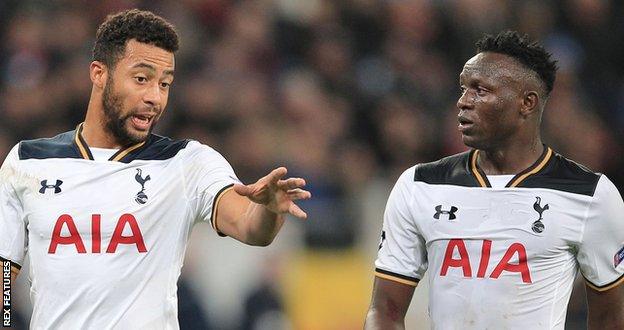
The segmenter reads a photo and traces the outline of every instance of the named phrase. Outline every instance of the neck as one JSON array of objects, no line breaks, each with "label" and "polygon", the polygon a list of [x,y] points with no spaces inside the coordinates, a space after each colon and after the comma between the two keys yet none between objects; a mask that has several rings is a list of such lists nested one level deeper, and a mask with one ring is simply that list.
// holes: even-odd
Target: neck
[{"label": "neck", "polygon": [[536,162],[544,151],[544,147],[541,140],[540,136],[537,135],[527,143],[516,143],[505,146],[499,146],[482,150],[478,155],[477,163],[482,170],[488,175],[495,175],[516,174],[526,169]]},{"label": "neck", "polygon": [[93,90],[89,102],[85,119],[83,126],[82,135],[83,138],[90,147],[113,149],[118,149],[122,147],[108,130],[105,123],[102,101],[101,97],[98,97]]}]

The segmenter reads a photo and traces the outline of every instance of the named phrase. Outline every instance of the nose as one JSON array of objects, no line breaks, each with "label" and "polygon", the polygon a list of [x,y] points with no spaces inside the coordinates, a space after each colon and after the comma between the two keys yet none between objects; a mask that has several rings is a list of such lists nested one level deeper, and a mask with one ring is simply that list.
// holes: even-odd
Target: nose
[{"label": "nose", "polygon": [[161,92],[161,90],[158,83],[149,86],[146,90],[143,97],[143,100],[146,104],[156,108],[160,106],[163,98]]},{"label": "nose", "polygon": [[459,98],[457,102],[457,108],[461,110],[469,109],[473,107],[474,105],[474,98],[470,90],[465,90]]}]

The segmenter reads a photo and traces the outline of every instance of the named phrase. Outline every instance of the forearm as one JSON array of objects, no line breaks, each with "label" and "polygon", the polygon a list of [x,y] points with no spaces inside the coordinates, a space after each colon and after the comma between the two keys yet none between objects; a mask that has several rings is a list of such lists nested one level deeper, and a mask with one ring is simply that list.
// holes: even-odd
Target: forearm
[{"label": "forearm", "polygon": [[280,230],[284,222],[284,216],[270,211],[263,205],[251,202],[250,202],[246,212],[244,213],[242,221],[244,225],[242,229],[244,233],[244,240],[246,244],[261,246],[267,246],[272,242]]},{"label": "forearm", "polygon": [[398,316],[392,317],[389,314],[373,308],[371,308],[368,313],[366,319],[364,327],[365,330],[377,330],[394,329],[398,329],[402,330],[405,329],[404,318]]},{"label": "forearm", "polygon": [[620,283],[620,285],[602,292],[597,291],[588,286],[586,288],[588,311],[588,327],[590,330],[607,329],[624,329],[624,285]]},{"label": "forearm", "polygon": [[597,310],[592,310],[592,308],[589,308],[588,315],[588,329],[591,330],[618,329],[624,329],[624,306],[619,306],[619,310],[617,306],[613,306],[617,308],[608,308]]}]

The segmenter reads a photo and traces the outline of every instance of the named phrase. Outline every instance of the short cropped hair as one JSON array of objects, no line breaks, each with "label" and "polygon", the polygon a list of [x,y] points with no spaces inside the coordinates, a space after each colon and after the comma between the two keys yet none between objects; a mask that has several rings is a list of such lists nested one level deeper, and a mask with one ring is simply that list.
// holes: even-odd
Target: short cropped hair
[{"label": "short cropped hair", "polygon": [[514,58],[527,68],[535,72],[543,83],[546,90],[546,96],[550,95],[553,89],[555,80],[556,72],[558,68],[555,60],[551,60],[551,54],[546,51],[543,47],[536,42],[531,41],[526,34],[521,36],[518,32],[506,30],[495,36],[487,34],[482,38],[476,42],[477,53],[486,52],[491,52],[503,54]]},{"label": "short cropped hair", "polygon": [[175,52],[179,49],[178,36],[172,24],[171,24],[161,17],[156,15],[149,11],[144,11],[136,9],[132,9],[123,11],[113,15],[108,15],[106,19],[99,27],[96,34],[96,39],[93,49],[92,60],[102,62],[107,66],[112,68],[123,55],[128,41],[134,39],[139,42],[156,46],[170,52]]}]

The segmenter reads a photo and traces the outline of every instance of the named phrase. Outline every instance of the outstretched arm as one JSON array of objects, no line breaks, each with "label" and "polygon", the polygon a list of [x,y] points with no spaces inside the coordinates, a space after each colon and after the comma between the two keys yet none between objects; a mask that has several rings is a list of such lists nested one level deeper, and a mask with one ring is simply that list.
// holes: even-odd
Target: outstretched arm
[{"label": "outstretched arm", "polygon": [[285,214],[290,214],[298,218],[305,219],[308,215],[293,201],[311,198],[310,192],[302,189],[306,184],[303,178],[294,178],[282,179],[288,171],[284,166],[274,170],[266,176],[260,179],[256,183],[248,185],[237,184],[223,194],[216,206],[217,210],[214,219],[217,230],[244,243],[251,245],[266,246],[272,242],[283,224]]},{"label": "outstretched arm", "polygon": [[372,300],[369,309],[364,327],[366,330],[405,329],[405,324],[404,320],[414,292],[414,286],[404,284],[389,280],[376,277],[374,284]]},{"label": "outstretched arm", "polygon": [[624,283],[617,286],[606,291],[598,291],[586,285],[586,290],[588,309],[588,329],[592,330],[597,329],[624,329]]}]

